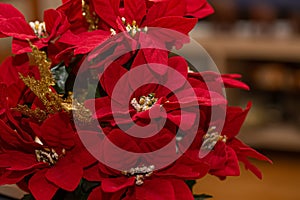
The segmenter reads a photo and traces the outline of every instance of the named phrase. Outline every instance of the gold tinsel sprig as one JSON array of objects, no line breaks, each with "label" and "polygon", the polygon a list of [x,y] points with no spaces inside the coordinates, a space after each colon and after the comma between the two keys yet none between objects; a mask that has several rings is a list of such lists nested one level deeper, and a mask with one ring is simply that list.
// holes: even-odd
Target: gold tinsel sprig
[{"label": "gold tinsel sprig", "polygon": [[36,121],[41,122],[47,118],[49,114],[54,114],[59,112],[64,111],[75,116],[78,120],[84,123],[90,123],[92,114],[84,105],[73,99],[72,93],[69,93],[67,98],[63,98],[63,96],[55,92],[55,90],[51,87],[55,85],[55,81],[50,70],[51,64],[48,60],[45,52],[40,50],[29,42],[32,50],[31,57],[35,65],[37,65],[39,70],[40,75],[40,79],[38,80],[34,77],[24,76],[21,74],[19,74],[20,78],[30,89],[38,98],[44,106],[43,110],[39,108],[32,109],[25,105],[19,105],[13,109],[20,112],[24,115],[29,117]]},{"label": "gold tinsel sprig", "polygon": [[58,112],[62,110],[62,105],[61,107],[62,100],[58,94],[53,91],[52,92],[51,86],[55,86],[55,81],[49,69],[50,69],[51,65],[51,62],[47,60],[47,57],[45,52],[40,50],[35,46],[30,43],[32,50],[31,56],[32,56],[35,65],[37,65],[39,70],[40,76],[40,80],[38,80],[33,77],[29,77],[29,76],[26,77],[19,73],[20,78],[25,84],[25,85],[29,87],[34,94],[38,97],[45,107],[45,112],[49,114],[53,114]]}]

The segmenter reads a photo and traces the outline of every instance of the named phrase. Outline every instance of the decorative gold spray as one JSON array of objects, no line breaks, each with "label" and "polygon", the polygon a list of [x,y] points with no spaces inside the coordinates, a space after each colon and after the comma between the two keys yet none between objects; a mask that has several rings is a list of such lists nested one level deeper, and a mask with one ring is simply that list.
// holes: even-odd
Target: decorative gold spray
[{"label": "decorative gold spray", "polygon": [[19,73],[20,78],[30,89],[38,98],[42,103],[45,107],[43,109],[37,108],[33,110],[26,105],[19,105],[13,109],[22,113],[22,114],[31,118],[36,121],[41,122],[47,118],[49,114],[53,114],[64,111],[73,115],[78,121],[85,123],[90,123],[92,119],[91,117],[92,115],[91,111],[87,109],[84,105],[73,99],[72,93],[69,93],[68,97],[64,99],[61,94],[55,93],[57,92],[51,87],[55,85],[55,81],[50,70],[51,62],[47,60],[46,52],[40,50],[30,42],[29,43],[32,50],[31,55],[33,59],[35,65],[37,65],[40,73],[40,80],[38,80],[33,77],[26,77]]}]

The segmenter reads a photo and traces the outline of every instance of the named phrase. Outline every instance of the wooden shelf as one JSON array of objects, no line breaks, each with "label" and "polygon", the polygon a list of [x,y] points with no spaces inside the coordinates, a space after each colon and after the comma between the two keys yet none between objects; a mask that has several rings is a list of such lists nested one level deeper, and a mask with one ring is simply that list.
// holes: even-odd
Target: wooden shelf
[{"label": "wooden shelf", "polygon": [[[203,34],[197,30],[192,33],[192,37],[206,49],[217,65],[222,73],[226,73],[230,72],[237,73],[243,71],[242,66],[250,61],[257,61],[275,63],[299,63],[300,67],[300,37],[296,37],[278,38],[273,36],[249,37],[243,37],[232,34]],[[279,121],[278,123],[269,123],[264,126],[252,124],[244,127],[241,132],[240,137],[245,143],[257,148],[263,148],[284,151],[293,151],[300,152],[300,130],[299,125],[294,122],[294,124]],[[237,60],[241,65],[239,71],[232,71],[231,67]],[[260,112],[249,112],[250,116],[253,120],[253,117],[258,119],[260,117],[254,116]],[[239,91],[234,91],[233,97],[242,97]],[[251,92],[251,98],[255,98],[255,92]],[[254,104],[253,110],[257,111],[258,107],[256,109]],[[271,94],[266,91],[265,95]],[[246,98],[239,98],[244,101]],[[236,66],[233,70],[237,70]]]},{"label": "wooden shelf", "polygon": [[5,185],[0,187],[0,194],[4,195],[8,197],[10,197],[14,199],[21,199],[26,193],[24,192],[15,185]]},{"label": "wooden shelf", "polygon": [[195,31],[192,36],[200,44],[205,48],[220,68],[226,70],[226,62],[231,59],[247,60],[248,59],[262,60],[275,61],[296,62],[300,62],[300,37],[283,38],[269,37],[258,37],[248,38],[240,37],[232,35],[221,35],[215,34],[208,36],[197,36]]}]

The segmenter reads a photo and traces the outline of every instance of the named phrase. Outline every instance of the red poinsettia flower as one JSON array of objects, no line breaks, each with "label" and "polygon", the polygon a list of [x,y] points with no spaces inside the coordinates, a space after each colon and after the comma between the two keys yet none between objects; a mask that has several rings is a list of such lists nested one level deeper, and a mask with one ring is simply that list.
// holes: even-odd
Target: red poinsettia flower
[{"label": "red poinsettia flower", "polygon": [[141,29],[148,27],[158,27],[170,29],[181,32],[187,34],[194,26],[198,19],[192,19],[184,18],[185,10],[185,2],[180,0],[170,1],[156,2],[150,7],[147,6],[148,1],[142,0],[134,1],[126,0],[122,1],[124,6],[120,8],[120,0],[105,1],[101,0],[93,0],[92,3],[94,7],[95,11],[102,20],[117,32],[121,32],[126,31],[133,35]]},{"label": "red poinsettia flower", "polygon": [[[62,34],[58,41],[59,44],[64,44],[68,47],[64,49],[57,55],[56,59],[63,59],[70,54],[75,55],[89,53],[93,49],[98,46],[110,37],[112,33],[108,30],[104,29],[97,24],[96,23],[94,28],[90,30],[89,28],[90,24],[88,23],[86,18],[83,15],[83,11],[87,15],[91,14],[93,19],[88,19],[93,21],[93,24],[97,17],[92,14],[94,12],[92,5],[88,4],[88,1],[74,0],[63,1],[63,4],[57,8],[57,11],[64,13],[67,17],[70,24],[69,30]],[[84,4],[89,6],[89,9],[84,11]],[[98,29],[95,28],[98,27]]]},{"label": "red poinsettia flower", "polygon": [[[270,162],[271,161],[267,158],[241,142],[236,137],[242,125],[251,106],[250,103],[244,112],[241,108],[231,107],[226,107],[226,116],[224,120],[221,116],[219,118],[213,119],[215,121],[206,121],[207,117],[202,117],[200,122],[201,124],[196,137],[193,143],[188,150],[190,155],[194,160],[200,159],[210,165],[210,173],[224,179],[227,176],[238,176],[240,173],[239,164],[238,160],[244,162],[247,169],[250,169],[257,177],[261,178],[261,174],[257,168],[250,163],[246,158],[249,157]],[[240,78],[242,76],[235,74],[230,74],[220,75],[211,72],[197,73],[188,73],[193,78],[205,80],[210,87],[217,88],[221,86],[220,81],[227,87],[237,88],[249,90],[249,87],[245,84],[236,79]],[[202,108],[201,112],[201,116],[206,115],[211,112]],[[223,127],[220,131],[219,126]],[[200,154],[198,153],[200,148]],[[222,109],[220,112],[223,113]],[[225,108],[219,107],[223,109]]]},{"label": "red poinsettia flower", "polygon": [[[249,103],[245,111],[237,107],[228,107],[227,112],[225,123],[221,134],[218,133],[213,129],[209,132],[203,135],[205,145],[204,149],[208,147],[208,150],[212,150],[207,156],[202,159],[210,165],[210,173],[223,179],[227,176],[236,176],[240,175],[239,165],[238,160],[244,163],[246,168],[252,171],[258,178],[262,179],[262,174],[255,166],[251,164],[248,158],[252,158],[269,162],[271,162],[269,159],[256,151],[243,143],[239,140],[236,137],[244,121],[251,106]],[[215,145],[214,147],[210,145]]]},{"label": "red poinsettia flower", "polygon": [[169,178],[152,178],[147,181],[141,186],[135,186],[134,178],[122,177],[124,178],[107,178],[102,181],[103,186],[95,188],[91,193],[88,198],[88,200],[107,199],[116,199],[114,200],[121,199],[127,200],[144,199],[166,199],[175,200],[186,199],[190,200],[194,199],[192,194],[190,190],[184,181],[179,179]]},{"label": "red poinsettia flower", "polygon": [[69,28],[69,24],[65,15],[58,11],[51,9],[45,11],[44,16],[44,23],[34,22],[28,23],[23,15],[15,8],[9,4],[0,3],[0,37],[13,37],[12,49],[14,54],[19,54],[31,51],[27,40],[29,40],[35,45],[40,48],[50,45],[50,41],[54,41],[63,33]]},{"label": "red poinsettia flower", "polygon": [[18,104],[24,105],[31,104],[33,107],[38,103],[37,98],[23,82],[19,77],[19,73],[20,73],[26,76],[39,77],[39,74],[37,68],[29,65],[28,57],[24,54],[7,58],[0,66],[0,69],[3,73],[0,74],[0,84],[2,89],[0,93],[0,99],[2,99],[0,102],[0,110],[2,110],[0,117],[2,120],[8,124],[18,124],[18,126],[22,126],[21,124],[23,119],[21,114],[12,110],[18,106]]},{"label": "red poinsettia flower", "polygon": [[[101,84],[108,96],[96,99],[96,112],[97,118],[101,121],[108,121],[114,126],[116,125],[113,117],[117,118],[118,122],[127,123],[132,119],[126,118],[122,119],[122,115],[128,112],[135,123],[140,122],[148,123],[150,110],[153,115],[159,118],[164,116],[159,114],[161,107],[165,108],[167,113],[167,118],[175,124],[180,124],[180,116],[184,115],[188,123],[185,127],[185,131],[191,126],[196,118],[196,113],[199,113],[199,107],[188,111],[187,107],[220,105],[226,106],[226,101],[222,93],[223,87],[234,87],[244,89],[250,89],[247,85],[237,80],[241,76],[235,75],[223,75],[221,76],[216,73],[211,72],[195,73],[188,73],[186,61],[180,57],[173,57],[162,62],[167,62],[170,68],[166,69],[162,67],[150,67],[154,65],[146,66],[142,63],[159,63],[161,61],[159,56],[150,57],[146,58],[144,52],[140,50],[133,62],[129,71],[115,63],[108,67],[101,76]],[[136,87],[142,80],[148,83],[158,82],[160,84],[149,84],[138,88]],[[148,101],[153,101],[151,105],[140,105],[141,98]],[[123,84],[118,83],[119,79],[126,80]],[[176,73],[176,72],[182,75],[181,80]],[[113,93],[117,94],[117,98],[113,98]],[[125,96],[132,94],[129,99]],[[118,103],[111,104],[112,100]],[[138,70],[140,66],[143,66],[139,72]],[[133,73],[130,72],[137,69],[137,71]],[[148,97],[152,94],[156,95],[152,97]],[[117,109],[111,110],[112,106]],[[172,91],[168,88],[170,84]],[[120,91],[115,87],[120,87]],[[92,110],[95,108],[89,106]],[[183,98],[177,99],[178,96]],[[127,110],[128,106],[129,101],[129,110]]]},{"label": "red poinsettia flower", "polygon": [[144,182],[142,186],[136,186],[134,178],[123,177],[111,178],[103,179],[100,187],[94,189],[91,193],[88,199],[91,200],[95,200],[105,196],[108,199],[121,199],[132,200],[144,198],[145,199],[168,199],[172,200],[187,199],[191,200],[194,199],[192,194],[190,190],[183,179],[179,179],[166,177],[162,176],[160,178],[158,172],[156,177],[155,175]]},{"label": "red poinsettia flower", "polygon": [[[99,18],[97,26],[99,30],[88,33],[82,29],[77,29],[75,33],[73,30],[67,32],[60,38],[59,42],[68,44],[69,45],[73,45],[60,54],[68,53],[74,49],[74,54],[84,54],[89,52],[111,36],[121,32],[126,33],[133,37],[140,32],[146,32],[153,27],[164,28],[186,34],[194,27],[198,20],[194,18],[187,18],[183,17],[185,14],[186,5],[184,1],[178,0],[159,2],[155,2],[144,0],[133,1],[127,0],[123,1],[120,5],[120,0],[106,1],[98,0],[89,1],[90,10],[94,10],[97,16],[93,16]],[[73,27],[76,24],[82,24],[83,17],[78,14],[81,10],[80,6],[82,1],[76,1],[69,0],[57,10],[62,10],[63,12],[71,14],[70,20],[73,20]],[[163,40],[167,39],[172,40],[172,38],[165,37]],[[78,10],[75,13],[73,9]]]},{"label": "red poinsettia flower", "polygon": [[[64,113],[59,113],[50,117],[40,125],[30,123],[32,132],[28,134],[19,127],[15,127],[16,131],[12,129],[0,119],[1,130],[0,139],[1,145],[0,162],[0,166],[4,173],[0,176],[1,184],[9,184],[21,182],[25,177],[29,178],[28,189],[36,199],[46,200],[44,199],[51,199],[59,188],[69,191],[74,191],[79,184],[82,177],[84,168],[94,163],[95,161],[86,150],[81,143],[76,133],[73,129],[68,115]],[[33,139],[33,134],[36,139]],[[25,134],[27,137],[23,138]]]},{"label": "red poinsettia flower", "polygon": [[[116,125],[115,120],[118,120],[117,124],[124,124],[129,123],[132,119],[134,123],[147,124],[151,116],[157,119],[162,118],[166,118],[178,127],[180,123],[182,130],[187,130],[193,127],[197,118],[197,113],[199,113],[199,106],[225,105],[226,101],[224,97],[216,91],[208,91],[204,81],[188,77],[188,69],[186,61],[182,58],[177,56],[169,59],[168,62],[169,67],[163,68],[165,66],[160,65],[152,67],[156,65],[145,66],[147,65],[136,66],[132,63],[132,69],[128,71],[124,68],[115,64],[108,67],[103,74],[100,81],[103,88],[108,96],[95,99],[96,105],[96,117],[103,122],[109,122],[112,126]],[[163,75],[155,73],[160,70],[166,71]],[[93,105],[86,104],[94,111]],[[87,101],[93,103],[95,100]],[[129,119],[127,113],[131,114]],[[148,83],[154,84],[143,84],[143,82]]]},{"label": "red poinsettia flower", "polygon": [[225,137],[226,135],[227,140],[226,145],[234,151],[239,161],[243,162],[245,165],[246,169],[248,169],[254,173],[257,177],[261,179],[262,175],[260,171],[253,165],[252,165],[248,159],[248,158],[252,158],[265,161],[272,163],[272,161],[266,157],[256,151],[250,147],[243,143],[238,139],[236,137],[251,107],[251,104],[248,104],[247,108],[244,110],[240,109],[242,108],[234,107],[228,107],[227,116],[225,123],[224,129],[223,130],[221,136]]},{"label": "red poinsettia flower", "polygon": [[[138,199],[142,197],[145,199],[182,199],[184,197],[188,199],[193,199],[191,192],[183,180],[198,179],[204,176],[208,171],[208,165],[201,161],[190,160],[188,156],[184,155],[171,164],[161,169],[155,169],[155,165],[151,165],[151,160],[138,159],[117,154],[116,150],[112,148],[105,149],[105,143],[109,140],[118,143],[122,149],[125,149],[130,151],[139,149],[139,151],[146,148],[152,144],[146,145],[146,141],[143,145],[140,141],[133,141],[128,135],[119,133],[112,131],[108,136],[99,143],[99,146],[104,147],[99,153],[107,153],[111,160],[115,158],[116,162],[121,162],[120,165],[125,166],[128,164],[129,168],[122,171],[113,169],[109,166],[100,163],[90,168],[88,172],[85,172],[84,177],[88,180],[101,182],[101,186],[94,188],[89,197],[89,200],[93,200],[101,198],[112,199]],[[99,140],[99,133],[86,132],[84,131],[80,134],[90,134],[90,141],[93,142]],[[166,155],[160,155],[162,162]],[[175,150],[175,143],[173,148]],[[123,160],[116,159],[116,157]]]},{"label": "red poinsettia flower", "polygon": [[[69,47],[60,52],[56,59],[63,58],[68,54],[72,54],[76,55],[81,54],[85,54],[89,52],[93,49],[111,36],[110,30],[101,26],[98,17],[94,15],[94,9],[92,4],[90,1],[72,0],[65,0],[61,6],[57,8],[57,10],[64,13],[68,18],[70,25],[70,29],[65,33],[61,37],[58,41],[69,46]],[[90,23],[94,23],[95,27],[91,29],[88,20],[91,20]],[[87,4],[88,8],[86,11],[84,8]],[[92,17],[88,19],[85,16],[87,15]]]}]

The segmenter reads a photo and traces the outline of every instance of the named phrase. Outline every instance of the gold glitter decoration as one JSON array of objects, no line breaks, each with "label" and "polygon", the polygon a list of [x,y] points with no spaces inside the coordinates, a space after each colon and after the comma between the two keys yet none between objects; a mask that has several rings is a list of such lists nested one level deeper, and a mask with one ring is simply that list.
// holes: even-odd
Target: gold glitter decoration
[{"label": "gold glitter decoration", "polygon": [[72,111],[74,119],[75,119],[84,124],[90,124],[92,121],[92,112],[88,109],[82,104],[77,101],[78,100],[73,100],[73,106]]},{"label": "gold glitter decoration", "polygon": [[50,88],[50,86],[54,86],[55,82],[52,75],[50,71],[51,62],[47,60],[47,57],[45,52],[41,51],[35,46],[30,43],[30,45],[32,49],[32,56],[34,59],[35,64],[37,65],[40,73],[40,80],[37,80],[33,77],[26,76],[28,77],[26,77],[21,74],[19,74],[20,78],[31,90],[41,101],[45,107],[45,112],[49,114],[53,114],[58,112],[62,110],[62,100],[60,96],[56,93],[53,92]]},{"label": "gold glitter decoration", "polygon": [[84,0],[82,0],[82,16],[85,17],[86,20],[89,25],[89,26],[88,30],[91,31],[97,30],[98,28],[99,18],[97,16],[95,12],[92,12],[91,14],[90,7],[86,1]]},{"label": "gold glitter decoration", "polygon": [[72,114],[78,120],[83,123],[90,123],[92,120],[92,115],[91,111],[87,109],[84,105],[73,99],[72,93],[69,93],[67,98],[63,99],[62,95],[57,94],[51,87],[55,85],[55,81],[50,70],[51,62],[47,60],[46,52],[40,50],[29,42],[32,49],[32,55],[33,60],[38,67],[40,74],[40,80],[36,80],[34,77],[24,76],[20,74],[20,78],[31,90],[39,99],[43,104],[45,108],[42,111],[39,107],[33,110],[26,105],[19,105],[13,109],[22,113],[22,114],[31,118],[39,122],[43,122],[47,118],[49,114],[54,114],[62,111],[66,111],[67,113]]},{"label": "gold glitter decoration", "polygon": [[86,124],[90,124],[92,121],[92,112],[83,105],[85,104],[80,103],[75,99],[74,99],[72,94],[70,91],[68,98],[67,98],[62,102],[62,106],[66,112],[72,112],[74,119],[75,119],[80,122]]},{"label": "gold glitter decoration", "polygon": [[33,110],[26,105],[17,105],[17,107],[12,109],[19,112],[20,112],[24,115],[27,116],[32,119],[40,123],[41,122],[43,122],[47,117],[47,113],[39,108],[37,108],[34,110]]}]

